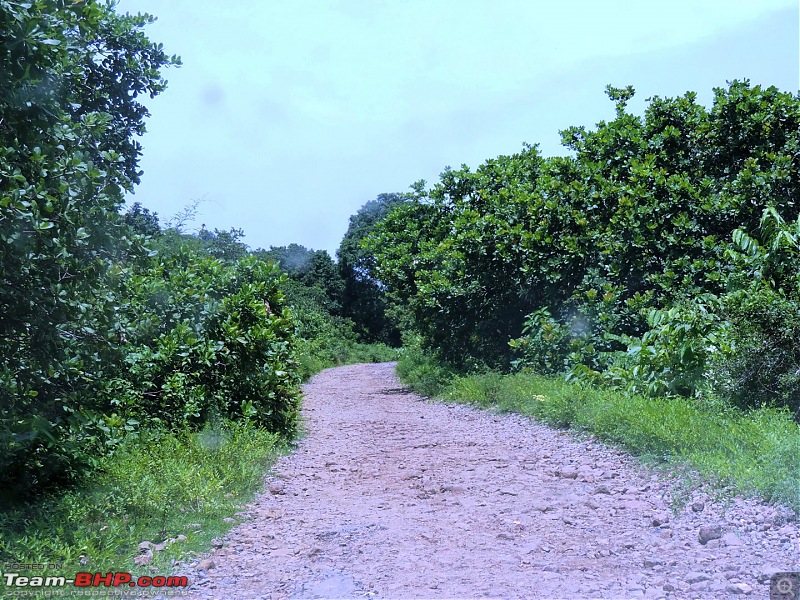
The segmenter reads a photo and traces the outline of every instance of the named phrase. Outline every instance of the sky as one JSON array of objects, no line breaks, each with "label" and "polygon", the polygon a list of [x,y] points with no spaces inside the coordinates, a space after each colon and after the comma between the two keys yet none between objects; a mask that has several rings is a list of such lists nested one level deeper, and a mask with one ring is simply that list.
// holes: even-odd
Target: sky
[{"label": "sky", "polygon": [[694,90],[700,103],[710,106],[714,89],[735,78],[797,94],[800,89],[800,4],[795,0],[325,0],[119,0],[117,12],[148,12],[159,19],[144,30],[150,39],[182,58],[183,67],[167,69],[168,90],[146,104],[151,113],[143,143],[142,181],[127,203],[140,202],[166,221],[199,199],[198,218],[188,228],[244,229],[246,242],[252,249],[296,243],[335,254],[352,214],[380,193],[402,192],[420,178],[434,184],[446,166],[475,168],[487,159],[520,151],[524,143],[538,144],[545,156],[564,155],[558,131],[573,125],[591,126],[614,117],[614,106],[604,93],[606,84],[637,89],[628,109],[640,114],[651,96],[674,97]]}]

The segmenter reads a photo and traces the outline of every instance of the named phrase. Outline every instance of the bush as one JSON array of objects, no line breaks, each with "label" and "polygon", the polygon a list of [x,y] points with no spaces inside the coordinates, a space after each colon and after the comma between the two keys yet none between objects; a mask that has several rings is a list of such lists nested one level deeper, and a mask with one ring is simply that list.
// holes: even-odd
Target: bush
[{"label": "bush", "polygon": [[724,299],[725,313],[732,324],[727,333],[727,340],[733,351],[717,355],[711,365],[710,379],[717,394],[737,406],[744,408],[768,406],[785,407],[800,420],[800,321],[800,302],[786,297],[784,293],[762,286],[754,286],[749,289],[727,295]]},{"label": "bush", "polygon": [[284,279],[276,265],[248,257],[228,266],[217,259],[180,255],[157,260],[148,271],[130,281],[123,313],[130,325],[128,351],[125,358],[127,370],[109,382],[108,403],[118,409],[120,415],[149,425],[167,427],[173,430],[195,429],[210,421],[221,418],[233,421],[248,421],[282,435],[293,436],[297,422],[299,376],[297,362],[296,323],[279,288]]}]

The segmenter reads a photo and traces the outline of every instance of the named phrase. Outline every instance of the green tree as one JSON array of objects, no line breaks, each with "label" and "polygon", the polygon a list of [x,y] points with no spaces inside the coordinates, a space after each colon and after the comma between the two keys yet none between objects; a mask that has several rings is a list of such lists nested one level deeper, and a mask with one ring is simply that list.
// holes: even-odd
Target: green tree
[{"label": "green tree", "polygon": [[0,488],[9,491],[38,488],[75,473],[92,458],[79,433],[99,410],[97,389],[105,372],[119,361],[120,332],[114,322],[114,291],[124,277],[121,260],[141,253],[126,237],[127,231],[118,218],[123,189],[129,189],[139,180],[138,161],[141,148],[135,137],[144,132],[144,121],[148,114],[139,97],[157,95],[166,88],[160,69],[180,62],[147,39],[141,30],[154,18],[115,14],[113,4],[44,0],[22,3],[2,0],[0,4],[0,146],[0,418]]},{"label": "green tree", "polygon": [[[704,294],[719,295],[735,284],[738,266],[726,256],[734,230],[756,231],[764,208],[772,205],[790,223],[800,214],[800,97],[736,81],[717,91],[711,109],[698,105],[693,92],[677,98],[651,98],[643,115],[630,114],[626,107],[635,90],[608,87],[606,92],[617,108],[615,118],[594,128],[574,127],[562,132],[563,143],[574,155],[543,159],[532,146],[522,152],[487,161],[477,169],[446,170],[430,191],[419,189],[412,202],[395,210],[377,226],[368,243],[375,257],[375,271],[393,305],[406,312],[427,346],[449,360],[466,366],[481,362],[501,366],[510,363],[508,342],[521,334],[528,314],[534,313],[531,326],[546,322],[558,335],[538,335],[516,342],[539,364],[579,363],[594,372],[607,368],[627,346],[628,339],[641,337],[652,328],[647,315]],[[700,373],[699,363],[684,372]],[[709,328],[694,327],[700,336]]]},{"label": "green tree", "polygon": [[327,312],[334,315],[341,315],[342,280],[330,255],[324,250],[313,250],[294,243],[287,246],[272,247],[268,250],[258,250],[254,254],[263,260],[269,260],[277,262],[290,278],[309,288],[317,289],[317,296],[321,302],[321,307]]},{"label": "green tree", "polygon": [[337,251],[338,269],[343,281],[342,304],[342,314],[352,319],[362,340],[369,342],[383,342],[393,346],[399,346],[401,341],[399,331],[386,314],[387,305],[382,284],[375,278],[375,259],[373,253],[364,243],[366,239],[375,229],[377,225],[395,209],[410,201],[407,194],[389,193],[391,194],[379,194],[377,198],[364,204],[355,215],[351,216],[348,228]]}]

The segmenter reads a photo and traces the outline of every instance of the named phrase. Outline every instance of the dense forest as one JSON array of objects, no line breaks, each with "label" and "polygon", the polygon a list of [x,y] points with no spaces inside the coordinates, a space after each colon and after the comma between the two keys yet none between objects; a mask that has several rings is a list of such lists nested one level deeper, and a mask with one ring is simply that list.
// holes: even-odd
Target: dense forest
[{"label": "dense forest", "polygon": [[[301,382],[324,367],[349,362],[393,359],[399,353],[422,352],[454,373],[530,371],[643,397],[688,398],[719,410],[773,408],[800,419],[800,96],[735,80],[716,92],[711,108],[698,104],[693,92],[677,98],[650,98],[642,116],[626,111],[634,88],[607,88],[617,116],[590,129],[576,126],[562,132],[565,156],[544,157],[534,145],[487,161],[477,168],[445,169],[433,187],[419,181],[408,193],[379,194],[353,215],[336,257],[297,245],[250,250],[240,229],[186,231],[196,206],[168,222],[138,203],[126,207],[124,198],[139,182],[140,137],[149,113],[142,101],[165,91],[164,70],[181,64],[143,34],[153,17],[122,15],[98,1],[0,3],[0,154],[0,498],[11,516],[0,527],[23,535],[32,517],[19,508],[86,484],[87,478],[114,470],[111,462],[154,439],[179,439],[214,428],[246,427],[290,440],[298,434]],[[1,555],[10,559],[20,552],[0,544]],[[119,514],[133,510],[123,500]]]}]

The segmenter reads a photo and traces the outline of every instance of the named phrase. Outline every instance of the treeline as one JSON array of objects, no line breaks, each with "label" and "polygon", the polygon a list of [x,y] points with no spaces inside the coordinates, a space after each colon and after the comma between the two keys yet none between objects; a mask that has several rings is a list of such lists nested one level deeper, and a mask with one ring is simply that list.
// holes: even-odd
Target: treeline
[{"label": "treeline", "polygon": [[677,98],[651,98],[641,117],[625,110],[634,89],[606,88],[616,107],[616,117],[591,129],[576,126],[561,132],[567,156],[546,158],[532,145],[518,153],[488,160],[476,170],[447,168],[429,190],[423,182],[380,223],[365,245],[374,258],[369,273],[384,286],[393,313],[415,333],[423,347],[460,370],[520,368],[546,374],[565,373],[568,377],[652,396],[676,395],[724,402],[743,407],[778,405],[800,414],[800,142],[800,96],[735,81],[715,92],[711,108],[697,104],[694,92]]}]

